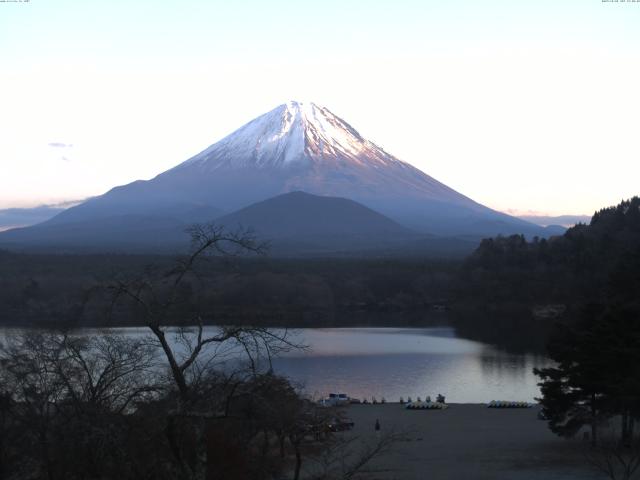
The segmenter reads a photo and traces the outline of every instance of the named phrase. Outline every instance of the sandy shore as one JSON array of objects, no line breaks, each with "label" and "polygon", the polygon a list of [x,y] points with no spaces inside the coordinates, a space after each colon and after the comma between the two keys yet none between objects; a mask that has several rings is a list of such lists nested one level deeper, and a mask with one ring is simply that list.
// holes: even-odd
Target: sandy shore
[{"label": "sandy shore", "polygon": [[376,419],[380,420],[381,428],[380,436],[389,431],[407,432],[406,439],[395,444],[393,452],[387,454],[372,465],[378,469],[389,470],[384,473],[376,473],[366,478],[411,480],[466,479],[559,480],[570,479],[603,479],[585,462],[585,453],[588,449],[588,442],[581,440],[564,440],[549,431],[546,422],[537,419],[537,408],[525,409],[491,409],[483,405],[461,404],[451,404],[447,410],[439,411],[425,410],[411,411],[398,404],[373,405],[353,405],[346,408],[346,414],[355,424],[355,428],[347,435],[354,435],[364,442],[375,441],[377,435],[374,429]]}]

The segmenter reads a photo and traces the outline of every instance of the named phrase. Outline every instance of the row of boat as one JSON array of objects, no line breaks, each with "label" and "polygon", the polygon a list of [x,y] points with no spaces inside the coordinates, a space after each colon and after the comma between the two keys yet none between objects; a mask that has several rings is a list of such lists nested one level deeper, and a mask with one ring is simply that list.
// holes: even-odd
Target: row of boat
[{"label": "row of boat", "polygon": [[[429,398],[427,401],[410,401],[405,404],[401,399],[400,403],[405,405],[405,408],[412,410],[434,409],[441,410],[448,408],[448,405],[443,401],[445,397],[439,396],[440,401],[431,402]],[[319,404],[325,406],[335,406],[346,405],[352,403],[362,403],[358,400],[350,397],[346,394],[342,393],[336,394],[332,392],[329,396],[318,401]],[[535,404],[523,401],[493,400],[487,404],[487,408],[533,408]],[[380,403],[385,403],[384,400]]]},{"label": "row of boat", "polygon": [[411,410],[424,410],[428,409],[441,410],[448,408],[447,404],[439,402],[412,402],[407,404],[405,408]]},{"label": "row of boat", "polygon": [[488,408],[531,408],[535,405],[527,402],[517,401],[509,401],[493,400],[488,404]]}]

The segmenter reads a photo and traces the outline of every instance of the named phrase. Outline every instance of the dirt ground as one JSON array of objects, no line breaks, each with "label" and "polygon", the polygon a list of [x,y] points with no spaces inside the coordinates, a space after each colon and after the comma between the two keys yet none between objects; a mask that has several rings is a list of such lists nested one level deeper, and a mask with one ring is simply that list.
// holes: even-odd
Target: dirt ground
[{"label": "dirt ground", "polygon": [[[546,422],[537,419],[537,408],[525,409],[490,409],[484,405],[462,404],[451,404],[447,410],[427,410],[411,411],[398,404],[353,405],[346,408],[346,414],[355,424],[354,429],[346,435],[357,435],[359,442],[371,442],[388,432],[406,432],[406,438],[394,444],[393,451],[380,458],[372,464],[373,469],[385,471],[372,474],[366,478],[411,480],[468,479],[486,480],[491,479],[532,480],[603,479],[588,463],[585,456],[589,449],[588,442],[582,439],[566,440],[558,437],[549,431]],[[374,427],[377,418],[382,429],[377,433]]]}]

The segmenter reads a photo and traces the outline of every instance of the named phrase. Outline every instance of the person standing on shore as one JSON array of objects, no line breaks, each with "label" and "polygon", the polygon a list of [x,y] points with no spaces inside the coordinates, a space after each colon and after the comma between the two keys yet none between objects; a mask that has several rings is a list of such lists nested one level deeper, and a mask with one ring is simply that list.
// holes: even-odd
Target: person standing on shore
[{"label": "person standing on shore", "polygon": [[378,420],[377,418],[375,424],[374,428],[377,434],[378,433],[379,433],[381,427],[380,426],[379,418]]}]

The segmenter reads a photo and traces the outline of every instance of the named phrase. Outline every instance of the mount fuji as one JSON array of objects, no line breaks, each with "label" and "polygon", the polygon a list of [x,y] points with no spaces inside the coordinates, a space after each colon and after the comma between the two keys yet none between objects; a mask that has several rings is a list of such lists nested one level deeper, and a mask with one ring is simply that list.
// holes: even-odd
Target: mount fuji
[{"label": "mount fuji", "polygon": [[473,237],[517,233],[546,236],[551,232],[538,226],[490,209],[459,193],[365,139],[349,124],[325,108],[315,104],[291,101],[263,114],[193,157],[147,181],[138,181],[119,187],[65,211],[43,224],[0,234],[0,242],[18,244],[24,241],[46,244],[48,237],[55,237],[58,243],[64,239],[64,231],[77,232],[98,223],[117,234],[119,222],[125,225],[153,224],[154,220],[167,232],[169,219],[176,222],[175,229],[189,223],[214,219],[276,196],[298,191],[319,196],[349,199],[385,216],[403,227],[416,232],[447,236],[469,236]]}]

